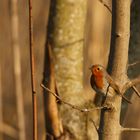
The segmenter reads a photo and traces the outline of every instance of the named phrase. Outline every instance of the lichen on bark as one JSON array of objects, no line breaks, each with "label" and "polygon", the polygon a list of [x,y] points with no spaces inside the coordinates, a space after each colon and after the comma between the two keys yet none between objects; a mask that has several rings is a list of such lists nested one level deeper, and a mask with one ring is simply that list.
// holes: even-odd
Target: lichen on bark
[{"label": "lichen on bark", "polygon": [[[53,48],[54,61],[55,65],[55,76],[58,90],[61,97],[63,99],[68,102],[69,102],[74,105],[78,105],[81,106],[85,100],[81,97],[83,96],[82,90],[83,92],[83,56],[84,34],[85,24],[87,5],[87,1],[83,0],[54,0],[52,1],[51,1],[49,21],[48,28],[48,40]],[[70,107],[67,106],[62,104],[59,107],[59,111],[63,124],[64,128],[64,132],[65,131],[69,132],[71,139],[83,140],[86,139],[85,123],[86,119],[86,115],[70,108]]]}]

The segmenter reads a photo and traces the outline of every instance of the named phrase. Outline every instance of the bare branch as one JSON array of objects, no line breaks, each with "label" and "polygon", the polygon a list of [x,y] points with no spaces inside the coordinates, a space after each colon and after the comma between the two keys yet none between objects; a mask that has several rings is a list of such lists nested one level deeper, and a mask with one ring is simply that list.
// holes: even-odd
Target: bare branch
[{"label": "bare branch", "polygon": [[101,2],[108,10],[112,15],[112,11],[110,6],[106,4],[103,0],[99,0],[99,2]]},{"label": "bare branch", "polygon": [[138,76],[138,77],[132,80],[131,81],[130,87],[131,86],[132,88],[132,86],[140,83],[140,76]]},{"label": "bare branch", "polygon": [[128,63],[128,68],[131,67],[140,63],[140,61],[136,61],[136,62],[129,64]]},{"label": "bare branch", "polygon": [[140,128],[123,128],[122,126],[121,131],[131,131],[136,132],[140,132]]},{"label": "bare branch", "polygon": [[99,131],[97,125],[95,123],[91,118],[90,120],[93,124],[98,134]]},{"label": "bare branch", "polygon": [[132,86],[132,88],[136,94],[140,97],[140,93],[135,86]]},{"label": "bare branch", "polygon": [[30,60],[31,74],[31,78],[32,94],[32,98],[33,114],[33,139],[36,140],[38,139],[37,136],[38,138],[37,133],[37,101],[35,83],[35,70],[34,65],[35,67],[34,62],[34,53],[33,38],[33,26],[32,11],[32,0],[28,0],[29,4],[29,34],[30,50]]},{"label": "bare branch", "polygon": [[134,86],[135,85],[140,83],[140,76],[134,79],[130,80],[127,82],[126,83],[123,88],[122,90],[122,94],[123,93],[128,89]]},{"label": "bare branch", "polygon": [[107,75],[106,77],[107,79],[110,83],[110,85],[118,94],[120,96],[128,103],[132,104],[131,101],[129,101],[122,93],[124,92],[120,92],[119,86],[117,85],[110,75]]},{"label": "bare branch", "polygon": [[107,106],[99,107],[92,108],[90,109],[84,108],[82,109],[65,101],[58,96],[57,94],[53,92],[42,84],[40,86],[50,93],[54,96],[61,102],[71,107],[72,108],[77,110],[81,112],[91,112],[97,110],[106,109],[104,108],[108,109]]}]

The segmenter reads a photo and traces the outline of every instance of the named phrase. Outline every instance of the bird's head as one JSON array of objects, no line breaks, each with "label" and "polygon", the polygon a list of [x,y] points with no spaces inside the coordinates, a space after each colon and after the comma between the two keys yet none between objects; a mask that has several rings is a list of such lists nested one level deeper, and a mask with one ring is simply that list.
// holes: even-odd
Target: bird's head
[{"label": "bird's head", "polygon": [[89,69],[91,70],[92,74],[92,75],[97,76],[103,76],[104,72],[104,67],[98,64],[94,65],[92,65]]}]

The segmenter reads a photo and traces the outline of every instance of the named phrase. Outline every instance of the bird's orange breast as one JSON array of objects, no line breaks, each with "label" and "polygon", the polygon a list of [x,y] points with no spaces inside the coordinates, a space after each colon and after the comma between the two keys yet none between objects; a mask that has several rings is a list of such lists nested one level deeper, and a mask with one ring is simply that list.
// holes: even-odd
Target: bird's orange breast
[{"label": "bird's orange breast", "polygon": [[95,75],[91,75],[90,83],[92,87],[92,88],[96,90],[97,89],[102,90],[104,85],[102,84],[104,84],[103,81],[103,77],[99,76],[101,77],[96,77]]},{"label": "bird's orange breast", "polygon": [[103,76],[97,76],[99,77],[95,76],[94,81],[95,79],[95,84],[97,88],[102,89],[104,85],[103,82]]},{"label": "bird's orange breast", "polygon": [[97,68],[95,68],[94,70],[93,68],[93,73],[94,81],[96,85],[97,88],[102,89],[104,85],[103,84],[103,71],[99,70],[97,72]]}]

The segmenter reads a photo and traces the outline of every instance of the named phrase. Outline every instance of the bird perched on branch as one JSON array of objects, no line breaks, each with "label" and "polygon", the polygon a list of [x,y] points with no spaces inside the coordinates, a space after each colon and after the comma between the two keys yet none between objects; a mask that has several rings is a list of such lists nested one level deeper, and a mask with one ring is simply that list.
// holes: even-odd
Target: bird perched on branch
[{"label": "bird perched on branch", "polygon": [[121,94],[117,85],[110,75],[107,72],[104,67],[98,64],[91,66],[90,69],[92,74],[91,75],[90,81],[91,87],[98,93],[96,94],[101,94],[106,97],[108,96],[112,97],[115,95],[110,92],[107,91],[109,91],[109,87],[112,87],[123,99],[129,103],[131,103],[126,97]]}]

